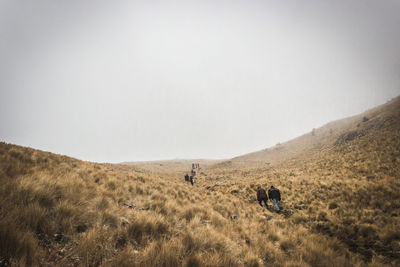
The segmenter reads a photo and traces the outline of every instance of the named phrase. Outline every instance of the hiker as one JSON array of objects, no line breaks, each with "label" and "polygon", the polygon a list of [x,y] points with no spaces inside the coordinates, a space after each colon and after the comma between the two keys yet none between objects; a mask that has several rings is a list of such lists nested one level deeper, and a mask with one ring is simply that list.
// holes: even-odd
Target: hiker
[{"label": "hiker", "polygon": [[190,181],[193,187],[194,184],[194,181],[193,176],[190,176]]},{"label": "hiker", "polygon": [[257,193],[257,200],[258,200],[261,207],[263,207],[262,205],[262,201],[264,201],[266,209],[267,207],[268,209],[267,199],[268,201],[266,191],[262,188],[260,187],[262,186],[258,186]]},{"label": "hiker", "polygon": [[184,177],[185,177],[185,181],[188,182],[189,182],[189,176],[187,172]]},{"label": "hiker", "polygon": [[270,201],[271,199],[275,207],[277,212],[279,213],[280,211],[277,201],[280,201],[281,199],[280,191],[276,188],[274,186],[270,186],[272,187],[268,190],[268,194]]}]

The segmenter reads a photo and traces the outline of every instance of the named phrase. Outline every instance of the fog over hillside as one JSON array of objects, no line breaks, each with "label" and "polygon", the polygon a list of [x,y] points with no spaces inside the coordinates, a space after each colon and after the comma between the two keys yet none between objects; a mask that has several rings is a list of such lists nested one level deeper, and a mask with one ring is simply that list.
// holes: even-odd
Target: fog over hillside
[{"label": "fog over hillside", "polygon": [[345,1],[196,1],[14,1],[0,0],[0,140],[93,161],[114,162],[184,158],[228,158],[272,146],[308,132],[331,121],[360,113],[400,94],[400,2],[396,0],[378,1],[367,0]]}]

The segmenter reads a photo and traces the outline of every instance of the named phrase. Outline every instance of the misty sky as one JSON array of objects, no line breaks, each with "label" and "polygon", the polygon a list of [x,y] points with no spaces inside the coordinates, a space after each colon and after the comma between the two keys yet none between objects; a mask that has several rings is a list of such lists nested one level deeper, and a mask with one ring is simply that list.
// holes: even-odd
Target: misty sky
[{"label": "misty sky", "polygon": [[70,1],[37,1],[0,0],[0,140],[93,161],[111,162],[187,158],[228,158],[268,147],[305,133],[330,121],[357,114],[386,101],[400,94],[400,0],[297,1],[254,1],[250,0],[208,1]]}]

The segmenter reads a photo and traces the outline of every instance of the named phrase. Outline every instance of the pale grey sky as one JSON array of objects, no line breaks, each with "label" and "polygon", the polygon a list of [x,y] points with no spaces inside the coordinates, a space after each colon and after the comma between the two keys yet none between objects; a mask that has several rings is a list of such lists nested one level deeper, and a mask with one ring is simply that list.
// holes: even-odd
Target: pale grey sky
[{"label": "pale grey sky", "polygon": [[268,147],[305,133],[330,121],[357,114],[400,94],[400,0],[299,1],[206,0],[198,1],[53,1],[36,1],[0,0],[0,140],[93,161],[112,162],[185,158],[229,158]]}]

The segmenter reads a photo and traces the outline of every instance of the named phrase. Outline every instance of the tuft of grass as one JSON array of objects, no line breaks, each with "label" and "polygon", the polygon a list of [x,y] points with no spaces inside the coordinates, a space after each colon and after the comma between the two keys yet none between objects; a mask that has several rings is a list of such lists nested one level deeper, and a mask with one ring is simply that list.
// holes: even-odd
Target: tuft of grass
[{"label": "tuft of grass", "polygon": [[128,227],[127,231],[128,237],[139,244],[143,244],[150,240],[157,240],[161,238],[169,232],[169,226],[163,216],[155,214],[149,213],[145,215],[138,215],[132,222]]},{"label": "tuft of grass", "polygon": [[288,252],[291,250],[293,250],[296,246],[297,245],[293,242],[294,241],[289,239],[285,239],[280,241],[280,247],[283,251]]},{"label": "tuft of grass", "polygon": [[0,222],[0,247],[1,257],[5,262],[12,263],[14,262],[17,265],[21,265],[32,266],[38,264],[38,261],[41,256],[40,251],[38,249],[38,245],[37,241],[31,232],[20,231],[22,230],[17,227],[10,218],[8,221],[4,221]]}]

